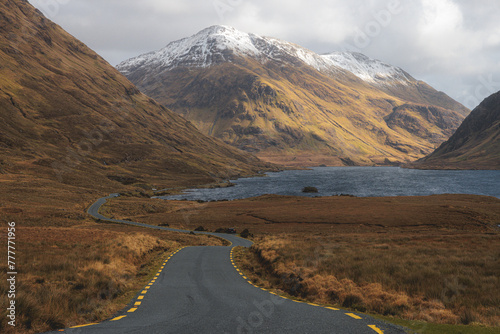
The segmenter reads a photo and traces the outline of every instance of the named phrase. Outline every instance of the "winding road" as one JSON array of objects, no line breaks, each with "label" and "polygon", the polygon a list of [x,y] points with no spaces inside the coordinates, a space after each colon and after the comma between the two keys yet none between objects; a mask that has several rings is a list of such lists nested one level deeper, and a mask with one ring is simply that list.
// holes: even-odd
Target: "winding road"
[{"label": "winding road", "polygon": [[[363,314],[294,301],[280,297],[253,285],[236,267],[232,258],[233,247],[238,246],[250,247],[252,243],[248,240],[225,234],[207,233],[224,238],[232,243],[232,247],[187,247],[179,250],[165,261],[155,277],[142,291],[138,293],[127,307],[109,320],[96,324],[87,324],[66,329],[62,332],[71,333],[186,333],[192,334],[199,333],[307,333],[380,334],[407,333],[404,329],[375,319]],[[99,213],[100,207],[110,198],[118,196],[113,194],[105,198],[101,198],[89,208],[88,213],[97,219],[149,228],[183,232],[191,231],[161,227],[121,220],[109,219]]]}]

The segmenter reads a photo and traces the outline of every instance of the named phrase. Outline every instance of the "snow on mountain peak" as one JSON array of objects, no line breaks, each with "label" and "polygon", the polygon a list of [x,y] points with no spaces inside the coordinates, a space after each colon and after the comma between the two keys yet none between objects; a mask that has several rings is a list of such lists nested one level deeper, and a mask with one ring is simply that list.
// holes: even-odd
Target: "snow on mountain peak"
[{"label": "snow on mountain peak", "polygon": [[378,60],[372,59],[360,53],[352,52],[336,52],[321,56],[332,64],[332,65],[340,67],[352,73],[364,81],[376,84],[388,84],[396,82],[400,84],[407,84],[410,80],[414,80],[410,75],[400,68],[384,63]]},{"label": "snow on mountain peak", "polygon": [[344,70],[349,71],[361,79],[373,84],[407,83],[412,78],[407,73],[400,69],[369,58],[359,53],[337,52],[326,55],[319,55],[298,45],[270,37],[265,37],[254,34],[242,32],[232,27],[220,25],[216,25],[207,28],[192,36],[169,43],[166,47],[158,51],[145,54],[120,63],[117,67],[125,75],[140,67],[144,67],[149,72],[153,73],[158,71],[169,70],[176,67],[207,67],[226,62],[232,62],[235,56],[250,57],[264,63],[273,60],[285,62],[294,65],[302,62],[320,71],[338,72]]}]

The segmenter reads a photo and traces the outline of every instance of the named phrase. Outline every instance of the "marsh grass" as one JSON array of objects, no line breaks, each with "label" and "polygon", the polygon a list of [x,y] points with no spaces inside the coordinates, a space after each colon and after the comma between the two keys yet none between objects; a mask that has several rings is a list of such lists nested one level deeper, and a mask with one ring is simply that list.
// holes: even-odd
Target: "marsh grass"
[{"label": "marsh grass", "polygon": [[465,325],[479,323],[491,326],[500,326],[500,291],[499,287],[500,267],[499,237],[494,234],[463,234],[459,233],[444,235],[391,235],[381,236],[368,234],[344,234],[330,237],[298,234],[286,234],[260,238],[250,251],[240,258],[241,264],[257,283],[280,289],[293,296],[319,303],[332,304],[364,312],[370,312],[413,320],[423,320],[428,322]]},{"label": "marsh grass", "polygon": [[[137,290],[141,288],[157,269],[167,253],[178,248],[182,244],[221,243],[214,238],[197,237],[193,238],[175,233],[161,233],[153,235],[135,228],[129,231],[120,226],[96,227],[65,228],[50,227],[44,228],[31,227],[19,228],[19,237],[17,258],[18,276],[16,299],[16,329],[7,324],[7,318],[3,315],[0,325],[0,333],[32,333],[59,329],[74,325],[102,321],[124,307]],[[1,308],[5,310],[7,290],[5,284],[0,284]],[[5,266],[0,268],[5,277],[7,271]]]}]

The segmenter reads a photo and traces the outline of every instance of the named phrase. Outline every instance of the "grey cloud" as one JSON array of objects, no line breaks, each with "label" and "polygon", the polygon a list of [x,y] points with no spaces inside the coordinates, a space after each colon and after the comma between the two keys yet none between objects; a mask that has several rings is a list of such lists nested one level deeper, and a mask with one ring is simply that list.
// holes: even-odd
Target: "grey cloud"
[{"label": "grey cloud", "polygon": [[[286,1],[268,0],[186,0],[182,1],[164,0],[29,0],[44,12],[44,6],[51,5],[46,15],[99,53],[113,65],[131,57],[163,47],[171,41],[189,36],[208,26],[216,24],[228,24],[240,30],[279,38],[299,44],[319,53],[348,49],[362,52],[371,57],[402,67],[415,77],[425,81],[471,108],[490,93],[493,86],[500,91],[500,84],[484,84],[485,78],[491,78],[490,82],[500,82],[500,24],[496,16],[500,10],[500,3],[496,0],[334,0],[326,2],[321,0],[290,0]],[[396,12],[391,12],[391,8],[397,8]]]}]

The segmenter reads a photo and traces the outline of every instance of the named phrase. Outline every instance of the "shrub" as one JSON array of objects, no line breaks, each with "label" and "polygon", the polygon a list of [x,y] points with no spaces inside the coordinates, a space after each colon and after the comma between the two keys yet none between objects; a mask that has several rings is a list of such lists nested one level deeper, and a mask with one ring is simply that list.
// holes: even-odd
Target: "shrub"
[{"label": "shrub", "polygon": [[251,235],[248,229],[244,229],[240,234],[241,237],[244,238],[248,238],[250,236],[254,236],[252,235]]},{"label": "shrub", "polygon": [[303,193],[318,193],[318,189],[316,187],[308,186],[306,188],[305,186],[302,190]]}]

